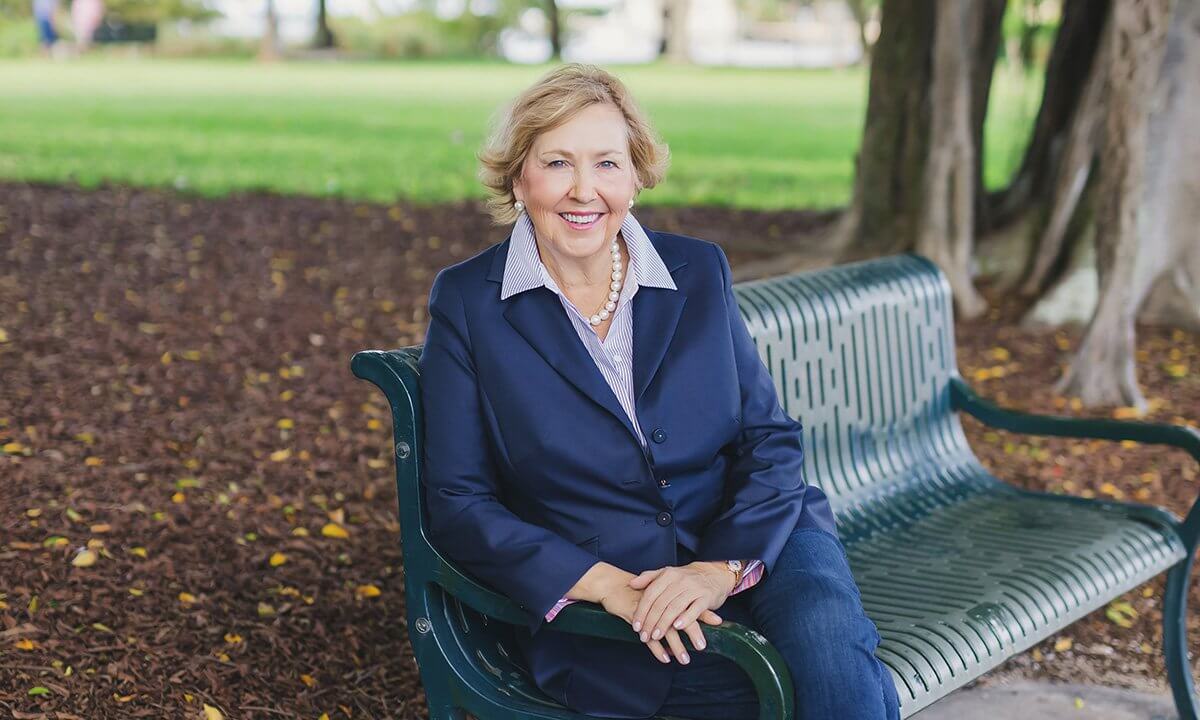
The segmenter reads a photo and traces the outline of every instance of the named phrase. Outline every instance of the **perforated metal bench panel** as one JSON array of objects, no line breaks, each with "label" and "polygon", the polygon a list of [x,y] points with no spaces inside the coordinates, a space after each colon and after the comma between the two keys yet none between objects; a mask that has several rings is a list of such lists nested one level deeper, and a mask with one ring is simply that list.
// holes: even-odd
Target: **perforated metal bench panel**
[{"label": "perforated metal bench panel", "polygon": [[993,477],[977,461],[950,406],[950,381],[956,372],[950,289],[932,264],[915,256],[901,256],[734,285],[736,298],[787,412],[805,425],[806,480],[828,493],[867,611],[884,638],[876,654],[893,671],[906,717],[1105,603],[1108,598],[1139,585],[1185,557],[1184,546],[1160,518],[1117,504],[1024,492]]}]

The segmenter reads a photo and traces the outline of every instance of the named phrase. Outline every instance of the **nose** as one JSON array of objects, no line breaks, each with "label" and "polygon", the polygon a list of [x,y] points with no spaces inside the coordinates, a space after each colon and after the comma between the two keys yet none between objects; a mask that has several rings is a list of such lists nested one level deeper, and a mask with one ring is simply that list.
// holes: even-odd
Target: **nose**
[{"label": "nose", "polygon": [[586,203],[592,201],[594,194],[594,183],[589,171],[585,168],[578,168],[574,174],[573,195],[573,199],[581,203]]}]

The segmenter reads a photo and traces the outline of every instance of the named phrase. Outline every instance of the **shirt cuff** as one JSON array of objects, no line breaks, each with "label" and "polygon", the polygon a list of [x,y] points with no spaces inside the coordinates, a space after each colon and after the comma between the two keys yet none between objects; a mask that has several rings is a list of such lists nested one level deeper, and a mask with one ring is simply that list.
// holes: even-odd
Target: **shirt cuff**
[{"label": "shirt cuff", "polygon": [[551,608],[546,615],[545,618],[547,622],[552,621],[561,609],[568,605],[578,601],[563,597]]}]

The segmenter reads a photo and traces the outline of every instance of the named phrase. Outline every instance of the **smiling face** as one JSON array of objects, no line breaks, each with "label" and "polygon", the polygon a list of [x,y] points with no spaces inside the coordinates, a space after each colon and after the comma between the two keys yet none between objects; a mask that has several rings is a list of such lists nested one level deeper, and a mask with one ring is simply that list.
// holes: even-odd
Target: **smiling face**
[{"label": "smiling face", "polygon": [[[630,158],[626,123],[620,111],[610,103],[596,103],[579,112],[570,120],[539,135],[527,154],[520,177],[514,181],[513,195],[523,202],[539,240],[553,254],[565,260],[587,266],[588,260],[598,258],[607,263],[608,248],[619,231],[637,189],[636,178]],[[569,215],[579,222],[567,219],[564,215]]]}]

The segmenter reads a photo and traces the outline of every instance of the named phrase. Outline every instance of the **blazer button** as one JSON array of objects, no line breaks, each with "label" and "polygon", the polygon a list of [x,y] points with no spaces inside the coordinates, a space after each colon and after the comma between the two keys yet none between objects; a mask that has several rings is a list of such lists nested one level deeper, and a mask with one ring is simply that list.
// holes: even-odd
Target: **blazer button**
[{"label": "blazer button", "polygon": [[656,428],[652,434],[652,438],[655,442],[660,443],[664,442],[666,438],[666,432],[661,428]]},{"label": "blazer button", "polygon": [[659,513],[656,518],[657,522],[660,526],[666,526],[671,523],[672,517],[669,512],[664,511]]}]

